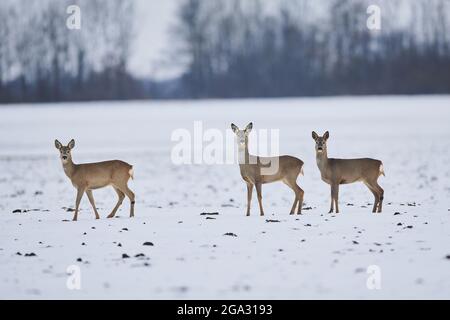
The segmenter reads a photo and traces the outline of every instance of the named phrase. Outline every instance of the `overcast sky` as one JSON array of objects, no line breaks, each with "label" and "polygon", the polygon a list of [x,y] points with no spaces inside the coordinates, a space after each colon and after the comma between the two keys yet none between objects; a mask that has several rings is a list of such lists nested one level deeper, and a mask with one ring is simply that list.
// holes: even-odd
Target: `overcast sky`
[{"label": "overcast sky", "polygon": [[179,0],[135,0],[137,34],[131,62],[129,68],[136,76],[151,76],[160,78],[169,78],[180,73],[180,69],[168,70],[161,70],[158,65],[158,61],[163,58],[164,49],[168,47],[168,29],[174,23],[176,10]]}]

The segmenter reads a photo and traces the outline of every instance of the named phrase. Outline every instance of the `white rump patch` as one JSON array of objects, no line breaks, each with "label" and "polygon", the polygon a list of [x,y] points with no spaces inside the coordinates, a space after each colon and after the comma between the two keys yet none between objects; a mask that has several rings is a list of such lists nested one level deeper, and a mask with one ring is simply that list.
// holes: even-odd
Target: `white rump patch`
[{"label": "white rump patch", "polygon": [[129,171],[129,174],[132,180],[134,180],[134,170],[132,167]]}]

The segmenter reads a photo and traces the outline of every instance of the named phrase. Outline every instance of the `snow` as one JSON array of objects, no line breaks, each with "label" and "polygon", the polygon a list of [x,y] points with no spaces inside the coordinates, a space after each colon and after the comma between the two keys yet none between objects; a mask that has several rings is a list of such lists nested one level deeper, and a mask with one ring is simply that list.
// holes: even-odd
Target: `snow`
[{"label": "snow", "polygon": [[[188,102],[143,102],[0,106],[0,299],[120,299],[334,299],[415,299],[450,299],[450,246],[450,168],[450,96],[420,96],[416,97],[386,97],[244,100]],[[171,134],[177,129],[193,130],[194,121],[202,121],[204,128],[215,128],[224,132],[232,122],[242,127],[252,120],[255,129],[280,129],[280,153],[296,156],[305,162],[305,177],[299,177],[299,184],[305,191],[305,207],[313,207],[300,216],[288,216],[295,195],[283,183],[263,185],[263,201],[267,217],[260,217],[254,194],[251,217],[245,217],[246,189],[237,165],[174,165],[171,161]],[[125,201],[116,219],[105,219],[117,201],[113,189],[97,190],[94,194],[102,219],[97,222],[86,196],[82,199],[79,223],[65,222],[73,216],[63,208],[74,206],[75,191],[63,170],[53,142],[57,138],[64,143],[75,137],[74,159],[76,163],[120,159],[134,165],[135,179],[129,186],[137,195],[136,218],[129,220],[129,202]],[[343,186],[340,193],[340,215],[328,215],[330,187],[322,182],[315,162],[314,143],[310,135],[313,130],[322,133],[328,129],[331,134],[328,147],[329,156],[344,158],[373,157],[383,161],[386,175],[378,180],[385,191],[384,213],[371,214],[372,195],[363,184]],[[79,266],[81,290],[70,290],[67,286],[69,266]],[[371,265],[378,269],[381,289],[372,291],[367,285]],[[220,215],[208,216],[200,214],[214,212]],[[155,246],[142,246],[146,242],[152,242]]]}]

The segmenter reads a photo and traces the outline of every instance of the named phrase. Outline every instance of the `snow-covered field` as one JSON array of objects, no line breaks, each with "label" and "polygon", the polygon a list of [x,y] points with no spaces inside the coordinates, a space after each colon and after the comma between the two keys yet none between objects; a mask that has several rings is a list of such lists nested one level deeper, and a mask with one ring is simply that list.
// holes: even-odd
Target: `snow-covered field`
[{"label": "snow-covered field", "polygon": [[[357,299],[450,298],[450,196],[450,96],[432,96],[428,97],[385,97],[183,102],[149,102],[0,106],[0,299],[43,299],[127,298],[149,299],[238,299],[310,299],[319,298]],[[175,165],[171,163],[172,131],[182,128],[192,130],[196,120],[203,122],[204,128],[228,129],[231,121],[242,127],[252,120],[256,129],[280,129],[280,153],[297,156],[305,162],[305,176],[298,180],[305,192],[306,210],[302,216],[288,216],[294,194],[282,183],[262,186],[266,217],[259,216],[255,197],[251,217],[245,217],[246,190],[237,165]],[[113,189],[102,189],[94,193],[102,220],[96,221],[86,196],[82,201],[79,223],[67,222],[73,215],[64,208],[74,206],[75,190],[64,174],[54,142],[55,137],[64,143],[75,137],[77,146],[73,151],[74,162],[89,162],[119,158],[135,166],[135,180],[129,184],[137,195],[136,218],[128,219],[129,202],[125,201],[117,219],[105,219],[117,201]],[[385,205],[383,214],[371,214],[372,195],[363,184],[343,186],[340,193],[341,215],[329,215],[329,186],[322,182],[316,164],[311,130],[319,132],[330,131],[329,157],[373,157],[384,161],[386,176],[379,180],[385,191]],[[67,280],[80,279],[81,290],[69,290]],[[68,277],[68,267],[80,271]],[[200,215],[206,213],[219,212],[214,216]],[[143,246],[150,241],[154,246]]]}]

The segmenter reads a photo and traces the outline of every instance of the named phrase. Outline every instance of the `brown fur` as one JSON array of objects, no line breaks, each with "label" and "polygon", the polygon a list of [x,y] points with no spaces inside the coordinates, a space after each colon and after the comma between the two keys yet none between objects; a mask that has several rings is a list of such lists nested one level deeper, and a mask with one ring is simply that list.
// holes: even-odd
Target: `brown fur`
[{"label": "brown fur", "polygon": [[127,184],[130,178],[133,178],[133,167],[127,163],[118,160],[95,163],[83,164],[76,164],[72,161],[71,150],[75,147],[75,142],[73,139],[67,146],[63,146],[57,139],[54,144],[60,152],[60,156],[65,173],[71,181],[77,192],[75,211],[73,221],[77,221],[78,217],[79,205],[84,193],[87,195],[95,213],[96,219],[100,218],[96,208],[92,190],[103,188],[108,186],[112,186],[118,195],[119,199],[117,204],[108,217],[113,218],[121,205],[126,195],[130,200],[131,204],[130,211],[130,217],[134,216],[135,195],[129,188]]},{"label": "brown fur", "polygon": [[358,182],[363,182],[373,194],[375,198],[373,212],[382,213],[382,205],[384,198],[384,191],[379,185],[377,181],[380,176],[384,174],[383,164],[381,161],[367,158],[359,159],[336,159],[328,158],[327,151],[327,142],[329,138],[329,132],[326,132],[322,138],[317,133],[313,132],[312,136],[316,143],[316,156],[317,164],[321,173],[322,180],[331,186],[331,202],[330,213],[334,212],[334,204],[336,208],[336,213],[339,213],[338,199],[339,195],[339,185],[348,184]]},{"label": "brown fur", "polygon": [[[273,182],[282,181],[294,191],[295,197],[293,205],[290,214],[294,215],[298,205],[297,214],[301,214],[303,205],[304,191],[298,186],[297,181],[298,176],[303,173],[303,161],[291,156],[269,157],[261,157],[250,155],[248,149],[248,135],[252,129],[253,125],[249,124],[245,130],[241,130],[232,123],[232,128],[240,140],[239,145],[240,169],[241,175],[247,186],[247,216],[249,216],[250,212],[253,188],[255,185],[257,193],[261,216],[265,216],[262,203],[262,185]],[[262,174],[262,169],[269,166],[278,160],[278,169],[276,173],[267,175]]]}]

